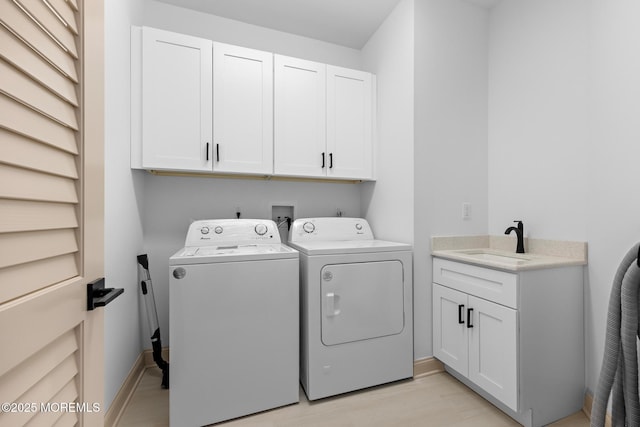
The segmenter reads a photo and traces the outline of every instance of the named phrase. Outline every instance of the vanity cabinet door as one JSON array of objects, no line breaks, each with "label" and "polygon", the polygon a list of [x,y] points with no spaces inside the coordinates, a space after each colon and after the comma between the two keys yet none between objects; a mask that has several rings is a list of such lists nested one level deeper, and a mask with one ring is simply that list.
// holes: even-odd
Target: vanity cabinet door
[{"label": "vanity cabinet door", "polygon": [[468,378],[515,411],[518,411],[517,351],[517,311],[513,309],[472,296],[468,296],[468,305],[474,309],[471,317],[472,327],[468,328],[469,334],[469,369]]},{"label": "vanity cabinet door", "polygon": [[468,376],[468,329],[466,324],[468,304],[468,296],[464,293],[433,283],[433,332],[434,356],[464,376]]}]

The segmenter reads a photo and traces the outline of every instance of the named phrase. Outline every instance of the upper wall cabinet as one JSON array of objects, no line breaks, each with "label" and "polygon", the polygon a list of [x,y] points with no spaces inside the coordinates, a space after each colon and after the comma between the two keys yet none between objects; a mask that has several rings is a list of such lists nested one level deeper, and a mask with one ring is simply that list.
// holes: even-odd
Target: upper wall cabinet
[{"label": "upper wall cabinet", "polygon": [[213,97],[214,171],[240,173],[273,174],[273,57],[271,53],[213,42]]},{"label": "upper wall cabinet", "polygon": [[141,167],[148,169],[204,171],[212,171],[212,162],[206,151],[210,149],[212,138],[212,41],[146,27],[135,29],[142,41],[141,58],[141,109]]},{"label": "upper wall cabinet", "polygon": [[335,178],[372,178],[373,169],[373,128],[372,75],[366,72],[332,66],[327,65],[327,150],[329,154],[327,176]]},{"label": "upper wall cabinet", "polygon": [[258,174],[273,174],[273,54],[219,43],[199,38],[146,27],[140,28],[133,27],[132,33],[132,167],[156,170]]},{"label": "upper wall cabinet", "polygon": [[275,55],[275,108],[274,115],[275,125],[274,170],[275,174],[314,177],[323,177],[327,175],[328,155],[326,144],[326,65],[283,56]]},{"label": "upper wall cabinet", "polygon": [[373,77],[370,73],[341,68],[145,27],[132,27],[132,168],[162,170],[354,180],[373,180],[373,145],[374,108]]},{"label": "upper wall cabinet", "polygon": [[275,149],[274,170],[275,174],[314,177],[326,177],[338,179],[372,179],[373,169],[373,127],[372,78],[370,73],[327,65],[283,56],[275,55]]}]

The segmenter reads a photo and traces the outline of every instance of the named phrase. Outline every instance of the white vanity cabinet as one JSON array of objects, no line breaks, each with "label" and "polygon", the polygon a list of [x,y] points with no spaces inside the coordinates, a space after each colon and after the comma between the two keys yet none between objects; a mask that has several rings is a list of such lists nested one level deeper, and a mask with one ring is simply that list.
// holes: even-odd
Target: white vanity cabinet
[{"label": "white vanity cabinet", "polygon": [[132,139],[137,139],[139,143],[132,151],[132,166],[146,169],[169,170],[212,171],[212,164],[210,154],[212,139],[212,42],[204,39],[146,27],[141,28],[133,27],[132,39],[138,42],[132,45],[132,101]]},{"label": "white vanity cabinet", "polygon": [[274,171],[276,175],[282,175],[342,179],[359,179],[368,180],[373,178],[373,77],[371,73],[332,66],[285,56],[275,55],[275,152]]},{"label": "white vanity cabinet", "polygon": [[505,271],[435,257],[433,261],[433,332],[434,356],[444,363],[448,371],[525,426],[541,426],[579,411],[583,407],[584,388],[583,278],[581,266],[537,270]]}]

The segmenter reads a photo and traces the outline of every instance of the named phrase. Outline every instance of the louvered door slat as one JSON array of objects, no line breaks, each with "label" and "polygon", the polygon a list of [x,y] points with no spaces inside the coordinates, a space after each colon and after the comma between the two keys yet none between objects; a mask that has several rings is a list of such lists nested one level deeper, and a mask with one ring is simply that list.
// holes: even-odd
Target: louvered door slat
[{"label": "louvered door slat", "polygon": [[48,0],[48,2],[56,12],[68,26],[69,30],[73,32],[74,34],[78,35],[78,30],[74,14],[74,12],[69,5],[65,0]]},{"label": "louvered door slat", "polygon": [[[61,415],[64,410],[59,409],[59,404],[73,402],[78,398],[78,388],[75,379],[78,372],[76,362],[73,355],[72,355],[45,377],[31,390],[25,394],[25,398],[29,393],[29,398],[36,399],[28,401],[43,402],[45,410],[39,412],[33,417],[29,421],[25,426],[34,427],[48,427],[54,424]],[[52,406],[46,406],[47,402]]]},{"label": "louvered door slat", "polygon": [[53,425],[53,427],[74,427],[77,423],[77,417],[75,413],[69,412],[65,412]]},{"label": "louvered door slat", "polygon": [[78,350],[78,344],[74,331],[68,331],[41,351],[23,362],[14,370],[3,377],[3,381],[0,384],[0,402],[11,402],[24,394],[33,387],[44,377],[52,371],[59,365]]},{"label": "louvered door slat", "polygon": [[26,232],[18,233],[6,233],[0,241],[0,268],[8,267],[48,258],[76,252],[78,247],[74,230],[49,230],[47,231]]},{"label": "louvered door slat", "polygon": [[73,7],[75,11],[77,11],[79,10],[77,1],[75,0],[64,0]]},{"label": "louvered door slat", "polygon": [[0,128],[0,152],[3,152],[2,162],[10,165],[43,172],[51,174],[74,179],[78,178],[77,168],[75,161],[75,155],[62,151],[54,147],[49,146],[39,142]]},{"label": "louvered door slat", "polygon": [[65,50],[75,58],[79,58],[75,44],[75,36],[53,12],[43,1],[27,0],[18,0],[21,6],[34,18],[44,31],[58,43],[63,46]]},{"label": "louvered door slat", "polygon": [[60,256],[49,258],[15,266],[6,268],[0,270],[0,301],[10,301],[24,294],[27,294],[76,276],[79,273],[75,254],[68,254]]},{"label": "louvered door slat", "polygon": [[15,4],[10,0],[0,0],[0,22],[13,33],[50,62],[75,82],[78,82],[78,75],[75,66],[75,59],[65,51],[50,37]]},{"label": "louvered door slat", "polygon": [[31,171],[6,165],[0,164],[0,198],[71,203],[77,203],[78,201],[74,180]]},{"label": "louvered door slat", "polygon": [[0,109],[3,113],[0,116],[0,127],[11,130],[17,133],[59,148],[73,154],[77,154],[77,148],[74,131],[50,119],[2,94],[0,94]]},{"label": "louvered door slat", "polygon": [[76,215],[76,207],[72,204],[67,204],[13,200],[6,200],[0,199],[0,229],[0,233],[71,228],[79,227]]},{"label": "louvered door slat", "polygon": [[77,107],[78,104],[75,83],[50,65],[51,64],[29,47],[22,42],[13,34],[8,30],[4,26],[0,25],[0,56],[32,78],[51,90],[59,96],[73,105]]},{"label": "louvered door slat", "polygon": [[0,74],[2,78],[0,81],[0,91],[38,111],[42,114],[51,118],[66,126],[76,130],[78,129],[75,107],[66,102],[44,87],[38,84],[16,68],[0,60]]}]

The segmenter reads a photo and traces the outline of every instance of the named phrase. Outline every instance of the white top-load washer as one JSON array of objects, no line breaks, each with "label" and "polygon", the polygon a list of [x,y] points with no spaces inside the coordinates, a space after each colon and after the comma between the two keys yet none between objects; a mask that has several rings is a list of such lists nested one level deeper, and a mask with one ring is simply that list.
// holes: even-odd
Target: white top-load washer
[{"label": "white top-load washer", "polygon": [[170,425],[175,426],[198,426],[211,424],[299,401],[299,265],[298,252],[282,244],[276,224],[269,220],[204,220],[193,222],[189,228],[184,248],[170,258],[170,343],[171,347],[170,394]]},{"label": "white top-load washer", "polygon": [[301,382],[309,399],[313,400],[393,381],[413,377],[412,247],[406,244],[376,240],[367,221],[359,218],[331,218],[308,218],[295,220],[289,233],[289,245],[300,251],[301,329]]}]

